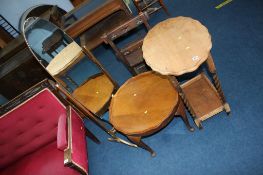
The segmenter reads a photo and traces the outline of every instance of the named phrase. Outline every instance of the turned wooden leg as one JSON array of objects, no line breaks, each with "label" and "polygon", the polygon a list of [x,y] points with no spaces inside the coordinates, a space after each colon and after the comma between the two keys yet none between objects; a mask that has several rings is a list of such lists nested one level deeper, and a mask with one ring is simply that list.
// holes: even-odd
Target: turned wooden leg
[{"label": "turned wooden leg", "polygon": [[168,10],[163,1],[164,0],[159,0],[160,5],[161,5],[168,16],[171,16],[169,12],[168,11]]},{"label": "turned wooden leg", "polygon": [[199,129],[203,129],[202,128],[201,122],[197,122],[195,121],[199,121],[196,116],[196,115],[191,106],[182,89],[180,86],[179,82],[177,81],[176,77],[172,76],[169,76],[170,80],[173,84],[177,90],[180,96],[187,108],[194,120]]},{"label": "turned wooden leg", "polygon": [[221,86],[216,70],[216,69],[211,53],[210,53],[206,62],[209,72],[212,74],[213,82],[220,96],[220,98],[224,106],[224,108],[227,114],[229,115],[231,110],[229,105],[226,101],[226,99]]},{"label": "turned wooden leg", "polygon": [[137,136],[127,136],[129,140],[136,144],[138,146],[150,152],[152,157],[156,156],[156,153],[147,145],[141,140],[141,137]]},{"label": "turned wooden leg", "polygon": [[98,144],[100,144],[101,143],[99,139],[90,131],[85,127],[85,135],[91,139],[93,141]]},{"label": "turned wooden leg", "polygon": [[193,118],[195,118],[196,115],[195,114],[191,106],[190,105],[190,104],[183,91],[181,87],[180,86],[179,82],[177,80],[174,76],[169,76],[170,80],[173,84],[177,90],[177,91],[182,99],[184,104],[185,104],[190,113]]},{"label": "turned wooden leg", "polygon": [[189,131],[193,132],[194,130],[194,129],[190,124],[187,117],[185,112],[185,108],[181,98],[179,96],[179,105],[177,110],[175,114],[176,116],[180,116],[183,121],[188,129]]}]

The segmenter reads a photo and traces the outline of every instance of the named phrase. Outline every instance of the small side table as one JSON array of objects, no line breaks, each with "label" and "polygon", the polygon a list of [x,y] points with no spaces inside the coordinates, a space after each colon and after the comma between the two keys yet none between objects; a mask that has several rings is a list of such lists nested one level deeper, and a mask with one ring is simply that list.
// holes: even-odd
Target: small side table
[{"label": "small side table", "polygon": [[180,116],[189,130],[194,132],[194,128],[191,127],[186,116],[184,106],[182,101],[176,90],[173,85],[169,80],[167,76],[160,75],[151,71],[149,71],[138,75],[129,79],[126,83],[122,85],[114,96],[113,96],[109,110],[110,122],[114,127],[118,131],[129,137],[127,138],[140,147],[145,149],[150,152],[152,156],[155,156],[155,152],[147,145],[141,140],[143,136],[148,136],[158,131],[163,128],[172,120],[174,116]]},{"label": "small side table", "polygon": [[[149,31],[144,40],[142,48],[145,61],[153,70],[165,75],[173,75],[171,78],[179,93],[190,112],[196,124],[200,128],[202,128],[201,122],[214,115],[224,110],[229,114],[230,112],[230,108],[225,98],[219,81],[214,62],[210,52],[212,46],[211,37],[206,27],[204,26],[198,21],[188,17],[178,17],[174,18],[171,18],[159,23]],[[196,70],[204,63],[206,63],[209,73],[212,75],[214,86],[209,80],[204,72],[195,77],[182,85],[177,81],[176,77]]]}]

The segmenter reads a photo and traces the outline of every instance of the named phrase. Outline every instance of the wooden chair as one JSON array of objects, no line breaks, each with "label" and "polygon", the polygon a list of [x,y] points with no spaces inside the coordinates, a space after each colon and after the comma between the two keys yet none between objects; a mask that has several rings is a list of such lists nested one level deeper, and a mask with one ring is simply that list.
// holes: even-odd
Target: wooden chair
[{"label": "wooden chair", "polygon": [[66,44],[64,41],[63,35],[64,35],[62,31],[58,30],[56,30],[52,35],[45,39],[42,43],[42,49],[43,49],[42,53],[48,53],[51,57],[53,56],[53,52],[55,52],[55,55],[59,53],[58,52],[57,50],[59,46],[63,45],[65,48]]},{"label": "wooden chair", "polygon": [[[147,11],[150,15],[151,14],[161,9],[162,8],[163,8],[167,15],[171,16],[169,12],[168,11],[168,10],[163,1],[164,0],[133,0],[134,4],[138,11],[139,12]],[[159,6],[155,7],[154,8],[155,3],[156,5],[158,2]]]},{"label": "wooden chair", "polygon": [[142,55],[142,52],[141,47],[143,42],[143,38],[140,38],[135,41],[129,43],[129,44],[122,48],[120,48],[116,45],[114,41],[119,38],[127,34],[128,32],[133,31],[137,28],[142,25],[144,25],[147,30],[150,30],[150,26],[148,22],[147,22],[149,18],[148,14],[145,11],[144,13],[140,13],[139,15],[119,26],[115,28],[109,32],[104,34],[102,37],[105,43],[110,45],[114,51],[119,60],[123,62],[123,63],[133,75],[135,75],[149,70],[148,66],[146,65]]}]

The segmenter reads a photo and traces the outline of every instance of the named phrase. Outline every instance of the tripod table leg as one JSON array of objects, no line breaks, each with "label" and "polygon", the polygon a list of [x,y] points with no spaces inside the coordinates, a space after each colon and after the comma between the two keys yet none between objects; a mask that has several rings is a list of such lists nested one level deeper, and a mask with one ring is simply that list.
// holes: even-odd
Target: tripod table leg
[{"label": "tripod table leg", "polygon": [[130,140],[137,145],[142,148],[150,152],[152,157],[156,156],[156,153],[147,145],[142,141],[140,136],[128,136],[129,141]]}]

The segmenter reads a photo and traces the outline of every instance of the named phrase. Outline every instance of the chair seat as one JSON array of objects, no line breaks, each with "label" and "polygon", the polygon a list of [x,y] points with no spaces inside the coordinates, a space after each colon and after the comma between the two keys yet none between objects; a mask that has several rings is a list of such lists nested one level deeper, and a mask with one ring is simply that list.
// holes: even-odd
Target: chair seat
[{"label": "chair seat", "polygon": [[98,113],[107,103],[110,99],[114,89],[114,86],[110,79],[104,74],[100,74],[95,77],[90,79],[81,86],[74,90],[73,95],[74,97],[88,109],[94,113]]},{"label": "chair seat", "polygon": [[73,66],[75,62],[79,61],[82,57],[82,49],[77,43],[73,42],[72,42],[56,55],[49,64],[46,68],[49,72],[53,76],[61,74],[66,70]]},{"label": "chair seat", "polygon": [[145,133],[150,134],[162,127],[165,122],[172,116],[173,116],[173,112],[179,100],[178,94],[174,87],[171,83],[166,76],[159,75],[153,72],[147,72],[136,76],[130,79],[123,85],[120,88],[114,96],[111,102],[110,109],[110,122],[114,127],[117,130],[127,135],[145,135]]},{"label": "chair seat", "polygon": [[57,149],[57,145],[55,141],[43,147],[38,151],[28,155],[17,161],[17,163],[12,164],[12,165],[0,170],[0,174],[3,175],[17,175],[15,174],[24,175],[56,175],[60,174],[67,175],[79,175],[79,173],[73,169],[68,167],[64,167],[64,152]]}]

